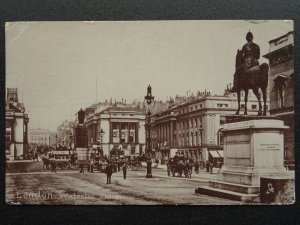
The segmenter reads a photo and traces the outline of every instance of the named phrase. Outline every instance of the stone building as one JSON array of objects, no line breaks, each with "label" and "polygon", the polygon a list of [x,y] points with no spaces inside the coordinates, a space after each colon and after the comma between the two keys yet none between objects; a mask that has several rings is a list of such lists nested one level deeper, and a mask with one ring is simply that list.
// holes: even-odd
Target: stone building
[{"label": "stone building", "polygon": [[46,145],[50,145],[51,137],[51,133],[49,129],[44,129],[38,128],[36,129],[29,129],[29,144]]},{"label": "stone building", "polygon": [[294,39],[294,32],[292,31],[284,35],[269,41],[269,53],[263,56],[269,60],[270,69],[269,78],[269,86],[268,86],[270,94],[270,114],[278,117],[283,120],[285,125],[289,126],[289,129],[285,131],[284,138],[284,154],[285,162],[286,166],[293,167],[295,158],[294,157],[294,61],[293,57]]},{"label": "stone building", "polygon": [[96,104],[85,109],[86,115],[85,125],[88,131],[88,143],[89,147],[97,145],[102,149],[104,155],[108,156],[114,151],[122,151],[126,155],[130,155],[138,153],[141,154],[145,152],[145,116],[144,112],[139,105],[128,105],[124,103],[108,103],[105,105],[102,103]]},{"label": "stone building", "polygon": [[[237,107],[237,98],[235,93],[230,93],[226,90],[223,96],[212,95],[208,92],[202,92],[196,97],[186,98],[185,102],[172,105],[166,110],[158,112],[153,114],[151,120],[151,144],[153,152],[155,152],[155,158],[164,161],[174,156],[176,152],[183,155],[199,160],[201,159],[214,161],[218,160],[222,160],[223,155],[222,144],[223,140],[220,130],[225,122],[225,115],[231,114],[235,114]],[[248,114],[256,115],[258,111],[258,104],[256,98],[252,93],[249,93],[248,106]],[[242,109],[244,107],[242,103],[241,105]],[[241,114],[244,112],[241,109]]]},{"label": "stone building", "polygon": [[5,146],[6,154],[6,160],[15,160],[26,159],[26,156],[29,149],[28,140],[28,125],[29,121],[28,114],[25,113],[25,109],[24,104],[19,102],[18,97],[18,93],[17,88],[7,88],[7,95],[5,107],[6,112],[5,113],[6,129],[5,138],[6,148]]}]

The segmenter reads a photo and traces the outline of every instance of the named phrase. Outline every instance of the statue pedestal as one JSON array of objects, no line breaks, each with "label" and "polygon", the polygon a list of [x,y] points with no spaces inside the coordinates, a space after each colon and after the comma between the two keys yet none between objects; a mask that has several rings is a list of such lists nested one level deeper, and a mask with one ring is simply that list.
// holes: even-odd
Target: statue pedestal
[{"label": "statue pedestal", "polygon": [[229,198],[235,200],[250,200],[255,198],[258,196],[260,188],[260,177],[265,176],[280,176],[285,174],[286,170],[284,167],[284,155],[283,132],[286,127],[281,120],[277,120],[271,117],[263,117],[253,120],[251,115],[247,121],[245,116],[236,116],[235,121],[238,121],[238,117],[242,117],[241,122],[236,122],[225,124],[222,131],[224,136],[224,164],[218,174],[218,179],[215,181],[210,181],[208,187],[200,187],[195,190],[196,193],[214,195],[220,197]]},{"label": "statue pedestal", "polygon": [[88,136],[86,127],[84,125],[80,124],[79,123],[75,129],[75,150],[78,156],[78,160],[83,161],[89,160],[88,140]]}]

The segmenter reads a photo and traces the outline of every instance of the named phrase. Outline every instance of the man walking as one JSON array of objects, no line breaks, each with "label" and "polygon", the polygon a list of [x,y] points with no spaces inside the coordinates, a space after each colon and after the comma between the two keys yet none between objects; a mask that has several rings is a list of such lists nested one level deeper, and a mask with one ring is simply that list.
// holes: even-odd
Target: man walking
[{"label": "man walking", "polygon": [[208,160],[207,159],[205,164],[206,168],[206,171],[208,174],[209,170],[210,164]]},{"label": "man walking", "polygon": [[112,169],[112,164],[109,162],[107,165],[106,170],[107,180],[107,184],[110,184],[111,183]]},{"label": "man walking", "polygon": [[210,174],[212,174],[213,168],[213,164],[212,160],[209,164]]},{"label": "man walking", "polygon": [[127,170],[127,165],[125,162],[122,167],[123,172],[123,176],[124,180],[126,180]]},{"label": "man walking", "polygon": [[56,173],[56,164],[55,160],[52,160],[51,163],[51,168],[52,170],[51,171]]},{"label": "man walking", "polygon": [[82,161],[80,164],[80,173],[84,173],[84,165]]},{"label": "man walking", "polygon": [[196,161],[195,166],[195,173],[198,174],[199,174],[199,169],[200,165],[199,165],[198,161]]}]

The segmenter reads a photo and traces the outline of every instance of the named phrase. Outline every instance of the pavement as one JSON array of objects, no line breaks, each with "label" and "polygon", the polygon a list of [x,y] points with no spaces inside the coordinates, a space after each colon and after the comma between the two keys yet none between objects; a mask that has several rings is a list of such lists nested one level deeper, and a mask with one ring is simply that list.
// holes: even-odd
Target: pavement
[{"label": "pavement", "polygon": [[165,169],[155,168],[152,169],[153,178],[146,178],[146,169],[144,168],[139,171],[128,170],[126,180],[123,179],[123,174],[121,171],[113,174],[111,184],[106,184],[106,175],[100,172],[90,173],[81,173],[77,170],[71,171],[58,170],[56,174],[48,171],[43,172],[6,174],[6,202],[10,204],[69,204],[73,205],[112,204],[122,205],[133,204],[138,205],[169,204],[173,205],[180,204],[186,205],[193,204],[199,205],[218,204],[240,204],[239,202],[202,195],[195,194],[195,187],[207,184],[207,180],[217,174],[207,174],[203,173],[192,175],[192,178],[178,177],[168,176]]}]

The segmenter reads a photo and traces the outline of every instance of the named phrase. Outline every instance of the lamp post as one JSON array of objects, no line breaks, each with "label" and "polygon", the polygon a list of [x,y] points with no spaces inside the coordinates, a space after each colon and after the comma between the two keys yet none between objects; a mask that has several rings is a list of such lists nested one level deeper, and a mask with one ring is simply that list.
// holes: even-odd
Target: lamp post
[{"label": "lamp post", "polygon": [[103,137],[105,133],[101,127],[101,129],[98,133],[99,133],[100,141],[101,149],[98,148],[98,157],[100,154],[99,154],[101,150],[101,157],[103,156]]},{"label": "lamp post", "polygon": [[201,124],[199,128],[200,142],[200,152],[198,153],[201,153],[201,157],[199,158],[203,158],[202,153],[202,133],[203,129]]},{"label": "lamp post", "polygon": [[147,114],[147,123],[145,127],[146,127],[146,153],[147,171],[146,178],[152,178],[152,171],[151,164],[152,166],[151,155],[151,133],[150,135],[151,129],[150,122],[152,112],[154,108],[155,104],[154,100],[154,96],[152,96],[152,89],[150,85],[149,85],[147,89],[147,94],[144,98],[144,108]]}]

